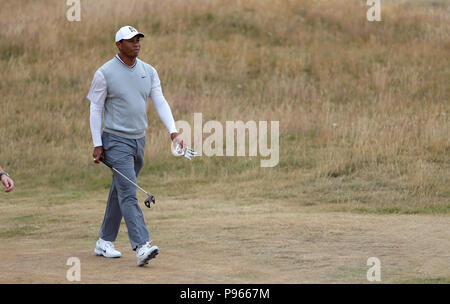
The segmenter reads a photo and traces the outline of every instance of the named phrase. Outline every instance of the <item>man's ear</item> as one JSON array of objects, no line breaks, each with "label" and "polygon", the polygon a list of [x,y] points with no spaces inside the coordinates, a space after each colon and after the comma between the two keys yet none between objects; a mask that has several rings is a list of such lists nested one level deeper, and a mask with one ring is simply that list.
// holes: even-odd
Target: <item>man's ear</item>
[{"label": "man's ear", "polygon": [[119,50],[120,52],[121,48],[121,41],[117,41],[119,42],[115,42],[116,46]]}]

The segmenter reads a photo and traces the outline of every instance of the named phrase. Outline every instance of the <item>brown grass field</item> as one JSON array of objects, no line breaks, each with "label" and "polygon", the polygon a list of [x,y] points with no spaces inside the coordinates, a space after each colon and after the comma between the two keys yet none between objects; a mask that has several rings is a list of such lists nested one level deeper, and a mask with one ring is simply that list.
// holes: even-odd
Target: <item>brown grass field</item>
[{"label": "brown grass field", "polygon": [[[81,22],[68,22],[66,1],[47,0],[0,0],[0,166],[10,173],[17,187],[12,193],[0,192],[0,283],[66,283],[67,258],[78,257],[81,262],[81,283],[367,283],[368,257],[380,258],[382,283],[450,283],[450,4],[444,0],[382,1],[382,22],[368,22],[366,1],[340,0],[241,0],[93,1],[81,0]],[[137,182],[157,196],[156,206],[143,210],[153,240],[162,252],[148,267],[137,268],[124,223],[115,244],[124,257],[113,260],[97,257],[93,253],[103,215],[112,175],[106,167],[92,163],[92,141],[89,126],[89,102],[86,98],[94,72],[115,54],[114,34],[122,25],[131,25],[148,35],[141,42],[140,58],[157,68],[165,94],[176,120],[192,122],[194,113],[201,113],[205,121],[280,121],[279,164],[272,168],[260,168],[260,157],[200,157],[190,162],[171,155],[168,133],[149,102],[146,162]]]}]

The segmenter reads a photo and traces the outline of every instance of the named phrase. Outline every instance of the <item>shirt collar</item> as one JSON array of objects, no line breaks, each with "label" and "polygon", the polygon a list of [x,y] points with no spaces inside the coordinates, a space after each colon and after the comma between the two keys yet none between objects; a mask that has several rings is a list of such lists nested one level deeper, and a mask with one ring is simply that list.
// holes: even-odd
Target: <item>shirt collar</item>
[{"label": "shirt collar", "polygon": [[134,64],[132,65],[134,66],[130,66],[124,63],[120,57],[118,52],[115,57],[123,64],[127,67],[131,69],[135,67],[137,63],[137,58]]}]

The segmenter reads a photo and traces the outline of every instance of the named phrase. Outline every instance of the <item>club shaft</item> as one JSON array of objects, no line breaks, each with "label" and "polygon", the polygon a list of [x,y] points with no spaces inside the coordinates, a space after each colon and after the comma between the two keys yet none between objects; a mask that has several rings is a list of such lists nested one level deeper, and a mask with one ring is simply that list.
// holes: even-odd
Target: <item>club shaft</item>
[{"label": "club shaft", "polygon": [[122,173],[113,167],[111,167],[112,169],[113,170],[119,174],[127,180],[134,185],[143,192],[147,195],[150,196],[150,194],[148,193],[138,185],[127,177]]}]

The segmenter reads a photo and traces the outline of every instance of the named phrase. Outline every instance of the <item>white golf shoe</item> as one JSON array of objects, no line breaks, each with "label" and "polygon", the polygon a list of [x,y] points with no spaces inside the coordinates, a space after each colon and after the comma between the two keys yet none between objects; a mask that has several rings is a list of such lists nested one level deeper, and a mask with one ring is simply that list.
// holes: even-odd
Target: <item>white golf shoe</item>
[{"label": "white golf shoe", "polygon": [[104,257],[111,258],[117,258],[121,257],[121,253],[119,251],[115,250],[114,246],[112,242],[103,240],[101,238],[96,242],[96,247],[94,251],[96,255],[103,255]]},{"label": "white golf shoe", "polygon": [[144,266],[144,265],[149,263],[151,259],[155,258],[159,253],[159,247],[155,246],[150,247],[150,243],[148,241],[146,244],[141,246],[136,250],[137,264],[139,266]]}]

